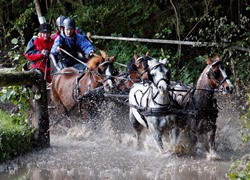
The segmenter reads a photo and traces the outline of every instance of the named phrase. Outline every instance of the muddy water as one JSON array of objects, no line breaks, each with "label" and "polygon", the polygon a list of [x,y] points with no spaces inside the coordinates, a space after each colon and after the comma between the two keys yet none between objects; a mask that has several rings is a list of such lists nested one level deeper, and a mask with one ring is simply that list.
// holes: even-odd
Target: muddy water
[{"label": "muddy water", "polygon": [[[149,133],[145,132],[144,136],[145,140],[143,149],[138,151],[135,147],[136,143],[133,132],[128,120],[128,108],[122,104],[113,100],[101,101],[96,105],[91,104],[92,114],[87,116],[83,111],[80,119],[78,113],[72,112],[70,118],[58,116],[52,109],[50,113],[50,121],[58,123],[51,126],[51,146],[48,148],[32,152],[0,165],[0,179],[33,179],[46,180],[51,179],[55,180],[68,179],[109,179],[114,180],[121,179],[156,180],[167,179],[185,180],[189,179],[216,180],[227,179],[225,175],[228,171],[230,167],[232,158],[239,157],[248,152],[250,145],[241,143],[240,125],[239,114],[235,107],[235,103],[229,103],[234,100],[234,97],[226,97],[227,101],[219,101],[221,109],[218,119],[218,127],[216,143],[218,153],[222,159],[218,161],[207,161],[206,155],[202,146],[198,146],[194,154],[189,154],[179,157],[168,154],[163,156],[159,154]],[[88,124],[85,120],[91,116],[91,120]],[[164,147],[168,147],[167,142]]]}]

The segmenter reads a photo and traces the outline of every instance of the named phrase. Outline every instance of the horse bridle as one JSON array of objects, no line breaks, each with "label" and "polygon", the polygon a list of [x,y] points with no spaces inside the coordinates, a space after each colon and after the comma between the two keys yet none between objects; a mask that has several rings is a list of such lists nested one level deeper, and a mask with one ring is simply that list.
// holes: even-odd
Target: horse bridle
[{"label": "horse bridle", "polygon": [[[161,81],[165,81],[167,85],[168,84],[169,86],[170,81],[168,77],[168,79],[164,78],[159,79],[157,82],[154,82],[152,79],[149,79],[150,81],[155,87],[158,87],[159,82]],[[165,106],[163,107],[170,105],[168,104],[161,104],[156,102],[155,100],[159,93],[159,89],[157,92],[158,93],[153,94],[154,93],[150,93],[152,94],[152,100],[155,104],[162,106]],[[159,67],[160,66],[164,66],[165,68],[165,65],[161,63],[159,63],[155,65],[149,70],[149,75],[148,73],[149,78],[150,78],[151,74],[150,76],[150,71],[151,71]],[[153,89],[152,88],[150,85],[145,93],[140,92],[144,95],[142,96],[144,96],[148,90],[149,91]],[[136,102],[138,103],[137,99]]]},{"label": "horse bridle", "polygon": [[146,57],[142,56],[138,58],[135,60],[135,63],[140,63],[141,62],[143,70],[139,75],[142,80],[141,76],[142,78],[143,74],[147,73],[148,71],[148,67],[147,60],[150,59],[148,56],[147,58],[149,59],[146,59]]},{"label": "horse bridle", "polygon": [[[223,89],[222,86],[224,82],[228,79],[229,79],[227,75],[224,73],[223,74],[223,70],[221,68],[221,63],[220,61],[217,61],[213,62],[210,66],[210,68],[208,72],[206,73],[208,77],[208,79],[212,79],[217,83],[218,87],[217,89]],[[216,72],[214,72],[213,67],[214,65],[218,64],[219,64],[219,69],[223,77],[223,79],[219,82],[217,78]]]},{"label": "horse bridle", "polygon": [[[102,75],[104,74],[101,74],[98,72],[91,70],[89,72],[91,81],[93,79],[97,82],[101,82],[102,83],[106,81],[106,79],[107,81],[109,77],[104,79],[102,79]],[[76,98],[74,98],[78,101],[79,101],[79,97],[81,97],[79,86],[79,82],[80,80],[84,75],[84,73],[80,74],[82,75],[76,77],[76,80],[75,93],[74,93]],[[113,62],[108,59],[107,59],[102,63],[97,67],[99,67],[105,65],[110,64]],[[96,80],[94,75],[96,75],[100,77],[101,81],[97,80]],[[90,80],[88,84],[88,90],[86,91],[90,91],[90,86],[91,82]]]},{"label": "horse bridle", "polygon": [[161,82],[159,81],[165,81],[168,85],[170,82],[169,76],[168,79],[162,78],[160,79],[156,82],[154,82],[150,73],[150,71],[151,71],[159,67],[160,66],[164,66],[165,68],[165,65],[161,63],[159,63],[155,65],[149,70],[148,76],[150,81],[157,87],[159,86],[157,85]]},{"label": "horse bridle", "polygon": [[[101,80],[103,84],[107,81],[110,80],[111,80],[113,84],[114,80],[117,76],[119,72],[119,70],[113,66],[113,71],[111,68],[110,71],[110,75],[102,74],[101,75],[98,71],[98,76],[100,76],[101,78]],[[106,71],[113,65],[113,61],[111,61],[108,59],[107,58],[104,62],[99,65],[99,67],[105,65],[109,65],[109,67],[104,71]],[[104,75],[104,78],[102,78],[103,77]]]}]

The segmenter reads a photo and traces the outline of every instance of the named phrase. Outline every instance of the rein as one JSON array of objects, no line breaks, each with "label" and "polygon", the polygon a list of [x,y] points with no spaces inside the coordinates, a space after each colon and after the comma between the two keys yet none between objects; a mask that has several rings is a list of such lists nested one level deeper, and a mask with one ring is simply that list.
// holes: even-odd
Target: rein
[{"label": "rein", "polygon": [[83,62],[79,59],[75,57],[68,52],[62,48],[60,48],[62,52],[64,52],[66,54],[80,63],[86,66],[87,66],[87,64]]},{"label": "rein", "polygon": [[56,75],[62,75],[73,74],[78,73],[76,74],[83,73],[84,75],[85,71],[79,70],[75,70],[72,72],[62,72],[58,71],[55,73],[53,74]]},{"label": "rein", "polygon": [[223,90],[217,89],[211,89],[197,88],[194,87],[194,88],[187,90],[183,90],[171,88],[167,89],[170,91],[174,91],[185,92],[189,92],[195,90],[193,91],[198,90],[212,92],[223,92]]},{"label": "rein", "polygon": [[95,72],[96,71],[89,71],[89,76],[90,76],[88,84],[88,88],[86,89],[89,89],[85,92],[86,93],[80,94],[80,90],[79,83],[80,79],[86,74],[84,74],[80,76],[76,77],[76,84],[74,90],[75,94],[74,92],[74,97],[77,103],[79,103],[82,99],[84,95],[90,91],[90,87],[92,80],[95,80],[95,82],[104,82],[102,81],[96,80],[94,75],[96,75],[100,77],[101,79],[101,75],[100,74]]}]

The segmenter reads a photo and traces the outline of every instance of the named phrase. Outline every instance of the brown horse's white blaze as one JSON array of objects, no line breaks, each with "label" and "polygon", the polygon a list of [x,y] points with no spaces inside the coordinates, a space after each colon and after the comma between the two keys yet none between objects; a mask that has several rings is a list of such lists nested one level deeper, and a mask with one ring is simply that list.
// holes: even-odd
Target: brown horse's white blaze
[{"label": "brown horse's white blaze", "polygon": [[207,58],[207,68],[209,68],[207,73],[208,77],[210,80],[211,81],[210,84],[211,85],[213,89],[217,89],[222,91],[224,94],[227,93],[232,93],[234,87],[228,77],[226,73],[223,65],[221,61],[220,60],[218,55],[216,55],[216,56],[212,58],[210,57]]}]

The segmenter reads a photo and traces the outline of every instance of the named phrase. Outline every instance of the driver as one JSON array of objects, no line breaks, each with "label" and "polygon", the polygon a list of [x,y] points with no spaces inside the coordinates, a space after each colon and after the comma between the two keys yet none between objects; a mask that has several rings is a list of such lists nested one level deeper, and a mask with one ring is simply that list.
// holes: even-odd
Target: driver
[{"label": "driver", "polygon": [[[84,65],[93,54],[94,52],[94,48],[92,44],[85,38],[82,35],[75,32],[76,24],[75,26],[75,21],[71,18],[67,17],[69,18],[64,19],[63,24],[64,28],[60,35],[55,39],[51,52],[50,58],[51,60],[51,65],[52,71],[51,69],[52,76],[58,69],[62,69],[66,67],[73,67],[79,70],[85,71],[86,66]],[[78,59],[81,60],[79,63]]]}]

